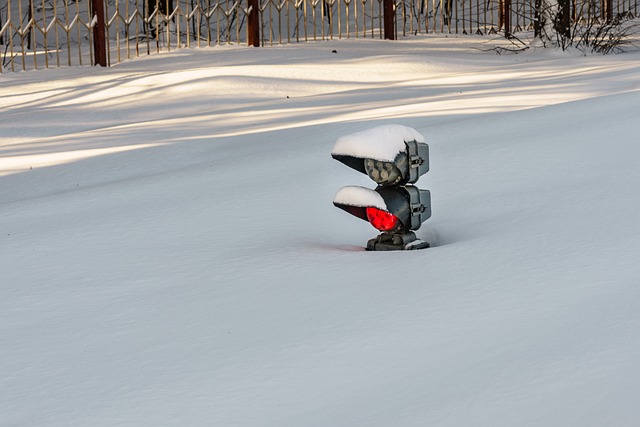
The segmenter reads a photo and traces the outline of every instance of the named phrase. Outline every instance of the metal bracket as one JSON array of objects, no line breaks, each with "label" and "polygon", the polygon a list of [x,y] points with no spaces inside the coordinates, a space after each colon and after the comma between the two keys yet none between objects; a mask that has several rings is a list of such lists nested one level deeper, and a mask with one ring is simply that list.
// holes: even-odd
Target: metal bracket
[{"label": "metal bracket", "polygon": [[412,204],[410,208],[412,213],[418,213],[416,212],[423,213],[426,209],[426,207],[422,204]]},{"label": "metal bracket", "polygon": [[416,235],[412,232],[407,232],[409,233],[401,234],[383,233],[376,237],[368,241],[366,249],[368,251],[382,251],[405,250],[415,250],[427,248],[431,247],[428,242],[417,239]]}]

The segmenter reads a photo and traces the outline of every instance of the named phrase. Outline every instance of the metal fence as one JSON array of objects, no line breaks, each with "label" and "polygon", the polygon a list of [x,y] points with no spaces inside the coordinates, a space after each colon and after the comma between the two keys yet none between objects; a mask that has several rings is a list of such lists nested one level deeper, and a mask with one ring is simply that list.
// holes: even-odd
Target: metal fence
[{"label": "metal fence", "polygon": [[[255,45],[267,45],[341,38],[394,38],[411,34],[428,33],[485,34],[531,31],[536,21],[536,0],[230,0],[0,0],[0,27],[1,71],[17,71],[37,68],[95,64],[109,65],[142,55],[185,47],[196,47],[249,42]],[[571,0],[572,19],[589,21],[611,19],[611,13],[637,16],[639,0]],[[384,8],[391,21],[393,35],[389,37]],[[106,58],[100,58],[102,48]]]}]

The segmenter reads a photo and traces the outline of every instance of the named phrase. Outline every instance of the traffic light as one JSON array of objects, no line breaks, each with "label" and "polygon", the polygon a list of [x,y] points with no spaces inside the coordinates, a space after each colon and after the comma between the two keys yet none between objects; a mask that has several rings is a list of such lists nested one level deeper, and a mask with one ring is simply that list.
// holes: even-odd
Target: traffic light
[{"label": "traffic light", "polygon": [[332,151],[333,158],[356,170],[369,176],[378,186],[374,189],[357,186],[348,186],[340,189],[334,199],[334,205],[357,217],[366,221],[383,233],[367,242],[367,250],[406,250],[429,248],[429,243],[416,238],[415,232],[431,215],[430,191],[420,189],[413,185],[419,177],[429,171],[429,150],[422,135],[414,129],[397,125],[387,125],[339,138],[336,142]]}]

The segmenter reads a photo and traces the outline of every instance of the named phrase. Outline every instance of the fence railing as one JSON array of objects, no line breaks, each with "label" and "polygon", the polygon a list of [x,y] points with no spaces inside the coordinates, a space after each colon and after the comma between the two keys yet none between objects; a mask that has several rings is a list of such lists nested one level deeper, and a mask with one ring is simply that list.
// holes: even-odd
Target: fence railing
[{"label": "fence railing", "polygon": [[[536,0],[193,0],[4,0],[0,7],[0,72],[49,67],[96,64],[108,65],[143,55],[185,47],[197,47],[236,43],[249,43],[257,46],[341,38],[391,38],[421,33],[487,34],[500,33],[510,34],[532,30],[536,20]],[[638,0],[570,0],[573,21],[611,20],[611,13],[638,16]]]}]

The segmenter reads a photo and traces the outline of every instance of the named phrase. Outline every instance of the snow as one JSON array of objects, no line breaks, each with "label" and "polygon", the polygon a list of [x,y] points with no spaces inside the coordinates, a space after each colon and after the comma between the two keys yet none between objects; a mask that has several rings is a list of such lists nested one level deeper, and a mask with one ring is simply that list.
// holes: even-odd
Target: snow
[{"label": "snow", "polygon": [[375,207],[386,211],[388,210],[384,199],[376,192],[368,188],[360,186],[345,186],[338,190],[334,198],[334,203],[351,206],[360,207]]},{"label": "snow", "polygon": [[[0,89],[0,425],[55,426],[580,426],[636,426],[640,417],[640,312],[638,114],[640,99],[640,53],[584,57],[543,50],[498,56],[488,51],[493,41],[487,38],[426,36],[393,41],[353,39],[256,49],[239,46],[180,51],[126,62],[108,69],[86,67],[2,74]],[[331,159],[332,144],[342,136],[390,124],[406,125],[429,138],[431,169],[417,184],[432,193],[433,215],[416,233],[433,248],[395,253],[365,252],[366,241],[378,234],[372,226],[332,206],[333,195],[343,185],[373,186],[368,178]]]},{"label": "snow", "polygon": [[332,154],[339,155],[347,155],[364,159],[369,158],[381,161],[388,161],[393,162],[399,153],[406,150],[405,142],[414,141],[421,142],[425,142],[424,137],[416,130],[406,126],[390,124],[388,125],[378,126],[338,138],[332,150]]}]

